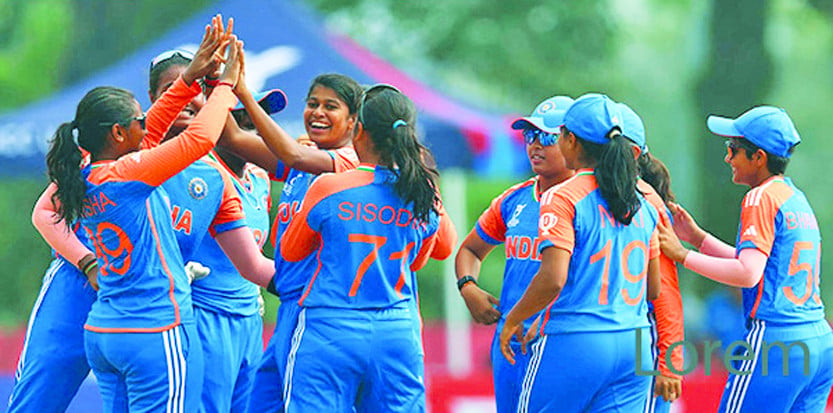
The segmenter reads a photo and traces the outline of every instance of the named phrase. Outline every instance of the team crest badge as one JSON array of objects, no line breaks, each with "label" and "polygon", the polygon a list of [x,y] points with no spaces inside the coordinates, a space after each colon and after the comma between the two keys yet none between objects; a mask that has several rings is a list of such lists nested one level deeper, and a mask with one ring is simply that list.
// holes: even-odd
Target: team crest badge
[{"label": "team crest badge", "polygon": [[203,179],[199,178],[194,178],[189,181],[188,187],[188,191],[190,195],[193,198],[197,200],[201,200],[206,197],[208,188],[206,183]]}]

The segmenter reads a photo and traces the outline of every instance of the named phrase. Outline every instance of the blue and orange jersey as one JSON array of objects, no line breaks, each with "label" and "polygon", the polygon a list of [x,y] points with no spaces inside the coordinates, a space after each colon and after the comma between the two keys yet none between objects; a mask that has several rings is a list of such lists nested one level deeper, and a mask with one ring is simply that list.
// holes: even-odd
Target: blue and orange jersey
[{"label": "blue and orange jersey", "polygon": [[206,240],[220,233],[241,227],[246,225],[240,197],[236,191],[232,179],[222,166],[205,157],[164,182],[162,186],[168,195],[171,208],[171,217],[178,244],[184,261],[197,261],[207,266],[204,260],[204,254],[199,248]]},{"label": "blue and orange jersey", "polygon": [[177,138],[168,141],[152,149],[135,152],[114,160],[96,162],[81,171],[87,182],[86,197],[83,202],[81,222],[94,245],[100,272],[98,297],[89,314],[85,329],[98,332],[153,332],[164,331],[183,323],[193,323],[193,314],[188,281],[184,271],[184,263],[176,238],[171,219],[172,210],[163,183],[206,154],[214,145],[219,136],[228,113],[237,101],[230,88],[221,86],[194,120],[190,127]]},{"label": "blue and orange jersey", "polygon": [[[211,269],[210,276],[192,282],[192,298],[194,306],[227,314],[245,316],[257,314],[259,310],[259,287],[243,278],[222,250],[213,237],[205,237],[195,259]],[[246,226],[250,229],[257,244],[262,248],[268,235],[270,219],[269,215],[270,197],[270,179],[264,170],[248,163],[245,168],[242,179],[227,170],[236,191],[241,197]],[[222,164],[222,159],[211,156]]]},{"label": "blue and orange jersey", "polygon": [[575,176],[545,192],[542,198],[539,225],[540,250],[550,247],[560,248],[572,253],[566,283],[559,295],[545,310],[541,328],[544,333],[618,331],[648,326],[646,292],[648,261],[659,256],[657,230],[658,216],[656,210],[640,195],[641,206],[628,226],[615,220],[601,194],[593,170],[578,170]]},{"label": "blue and orange jersey", "polygon": [[[521,298],[540,267],[538,227],[540,204],[540,196],[537,176],[509,188],[491,202],[490,207],[481,214],[475,226],[478,235],[486,242],[493,245],[504,244],[506,261],[499,308],[501,316],[497,326],[498,332],[502,327],[506,315]],[[525,329],[529,327],[538,314],[525,321]]]},{"label": "blue and orange jersey", "polygon": [[[300,211],[301,204],[312,182],[318,175],[289,168],[280,163],[274,174],[277,179],[284,182],[279,201],[277,213],[273,222],[271,239],[275,250],[275,260],[276,272],[274,280],[275,289],[282,300],[290,300],[298,298],[318,265],[313,257],[297,262],[290,263],[283,260],[277,252],[280,250],[281,237],[294,216]],[[328,154],[332,157],[334,164],[334,171],[338,173],[354,169],[359,163],[357,155],[352,147],[343,147],[336,150],[327,150]]]},{"label": "blue and orange jersey", "polygon": [[775,176],[747,192],[743,201],[736,245],[736,254],[747,248],[755,248],[768,256],[763,276],[755,287],[743,289],[744,316],[776,323],[799,323],[816,321],[824,319],[824,308],[819,291],[819,277],[821,254],[821,240],[817,220],[805,196],[789,179],[782,176]]},{"label": "blue and orange jersey", "polygon": [[415,218],[410,205],[405,203],[396,193],[393,184],[398,177],[386,167],[363,164],[355,171],[320,176],[310,188],[300,212],[286,230],[281,241],[280,255],[284,260],[293,262],[313,257],[317,265],[298,303],[303,306],[360,309],[375,309],[409,305],[409,301],[415,299],[413,273],[426,264],[430,257],[444,259],[450,254],[456,241],[456,233],[444,209],[438,214],[432,212],[427,222]]},{"label": "blue and orange jersey", "polygon": [[[657,345],[658,349],[658,363],[660,372],[667,377],[680,377],[668,368],[666,361],[667,350],[673,343],[684,341],[684,320],[681,294],[679,289],[678,270],[675,262],[660,251],[659,259],[661,288],[659,297],[649,303],[649,307],[654,313],[658,335]],[[656,209],[660,222],[669,227],[673,225],[673,218],[665,203],[653,187],[641,179],[638,182],[638,190],[644,195],[646,200]],[[676,346],[672,353],[671,360],[677,371],[682,371],[684,367],[683,346]]]}]

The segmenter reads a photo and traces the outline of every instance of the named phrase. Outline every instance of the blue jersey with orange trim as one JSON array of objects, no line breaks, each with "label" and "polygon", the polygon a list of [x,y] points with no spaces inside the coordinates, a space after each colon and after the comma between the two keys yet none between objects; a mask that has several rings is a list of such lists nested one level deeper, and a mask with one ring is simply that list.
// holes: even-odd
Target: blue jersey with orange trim
[{"label": "blue jersey with orange trim", "polygon": [[206,104],[186,131],[179,136],[151,149],[134,152],[115,160],[101,161],[83,168],[81,173],[86,182],[86,193],[82,205],[80,221],[93,244],[100,271],[97,299],[90,310],[85,329],[97,332],[157,332],[166,331],[180,324],[194,322],[190,291],[182,256],[171,221],[172,212],[167,192],[160,185],[206,154],[216,143],[228,112],[236,102],[229,86],[216,88]]},{"label": "blue jersey with orange trim", "polygon": [[[200,245],[196,259],[211,270],[208,277],[194,281],[192,285],[194,306],[224,313],[245,316],[257,314],[259,310],[259,287],[243,278],[212,236],[206,237]],[[242,179],[227,171],[231,181],[241,198],[246,225],[252,232],[259,247],[263,247],[269,232],[270,181],[266,172],[254,165],[246,165]]]},{"label": "blue jersey with orange trim", "polygon": [[746,248],[755,248],[768,256],[763,276],[755,287],[743,289],[744,314],[748,317],[778,323],[802,323],[824,319],[824,307],[820,295],[819,282],[821,255],[821,239],[816,217],[805,196],[789,179],[782,176],[775,176],[748,191],[743,200],[736,244],[736,255]]},{"label": "blue jersey with orange trim", "polygon": [[396,193],[392,184],[397,180],[396,175],[385,167],[363,164],[355,171],[321,176],[311,187],[299,214],[288,227],[282,239],[280,254],[285,261],[296,261],[312,257],[318,265],[298,304],[307,307],[328,307],[358,309],[376,309],[404,305],[414,298],[413,272],[424,266],[434,249],[446,249],[437,246],[457,239],[446,213],[431,213],[427,222],[416,219],[411,209]]},{"label": "blue jersey with orange trim", "polygon": [[199,246],[214,235],[246,225],[241,209],[241,201],[227,172],[220,166],[206,157],[194,163],[162,184],[169,198],[173,226],[184,261],[197,261],[205,265],[203,261],[204,255]]},{"label": "blue jersey with orange trim", "polygon": [[581,170],[572,178],[546,191],[542,197],[539,227],[540,249],[555,247],[572,252],[566,283],[559,296],[546,308],[541,330],[546,333],[616,331],[647,326],[646,279],[649,260],[660,255],[656,230],[658,219],[657,211],[640,195],[641,206],[629,225],[624,225],[615,220],[602,196],[592,170]]},{"label": "blue jersey with orange trim", "polygon": [[[498,332],[502,327],[506,315],[522,297],[532,279],[537,273],[540,267],[538,224],[540,208],[540,195],[538,191],[538,178],[537,176],[509,188],[493,200],[489,208],[481,214],[475,226],[478,235],[486,242],[493,245],[505,244],[505,257],[506,261],[499,308],[501,316],[497,326]],[[529,327],[539,313],[524,321],[525,328]]]},{"label": "blue jersey with orange trim", "polygon": [[[280,250],[281,236],[293,218],[299,211],[304,197],[312,182],[318,175],[288,168],[280,162],[274,175],[279,180],[284,182],[276,215],[272,227],[272,241],[276,252]],[[298,298],[318,264],[313,256],[301,261],[289,263],[280,258],[280,254],[276,253],[274,259],[276,270],[274,281],[275,288],[282,300]],[[357,156],[353,148],[348,146],[326,152],[333,158],[335,172],[342,172],[353,169],[359,164]]]}]

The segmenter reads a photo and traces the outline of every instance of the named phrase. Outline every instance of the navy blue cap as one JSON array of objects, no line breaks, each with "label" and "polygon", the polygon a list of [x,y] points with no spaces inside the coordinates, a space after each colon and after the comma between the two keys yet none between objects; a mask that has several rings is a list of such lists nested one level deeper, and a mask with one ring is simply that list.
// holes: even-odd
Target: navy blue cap
[{"label": "navy blue cap", "polygon": [[771,106],[758,106],[747,111],[735,119],[728,118],[712,115],[707,118],[708,129],[715,134],[727,137],[743,137],[766,152],[774,155],[788,158],[791,156],[790,149],[802,141],[792,121],[784,109]]},{"label": "navy blue cap", "polygon": [[622,134],[628,139],[638,146],[643,153],[647,151],[647,147],[644,124],[640,116],[631,108],[626,103],[619,102],[622,116]]},{"label": "navy blue cap", "polygon": [[[279,112],[285,108],[287,103],[287,99],[285,93],[279,89],[270,90],[253,94],[253,96],[262,108],[269,114],[273,114]],[[243,104],[239,102],[232,110],[243,110],[244,108]]]},{"label": "navy blue cap", "polygon": [[564,126],[580,138],[599,144],[609,143],[611,138],[611,132],[615,127],[620,133],[623,125],[620,105],[615,102],[605,95],[594,93],[589,93],[577,98],[564,115]]},{"label": "navy blue cap", "polygon": [[532,126],[546,132],[556,134],[560,132],[560,128],[563,124],[563,120],[565,112],[572,104],[574,100],[567,96],[554,96],[545,100],[538,105],[529,116],[516,119],[512,124],[512,128],[518,130]]}]

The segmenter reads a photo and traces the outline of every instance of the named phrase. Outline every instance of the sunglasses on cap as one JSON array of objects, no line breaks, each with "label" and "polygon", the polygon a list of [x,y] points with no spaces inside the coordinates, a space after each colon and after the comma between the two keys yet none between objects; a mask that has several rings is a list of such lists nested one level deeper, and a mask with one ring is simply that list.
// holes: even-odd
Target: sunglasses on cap
[{"label": "sunglasses on cap", "polygon": [[120,125],[132,123],[134,121],[138,121],[142,129],[146,129],[146,115],[142,115],[128,118],[122,121],[110,122],[100,122],[99,125],[102,126],[111,126],[116,124],[120,124]]},{"label": "sunglasses on cap", "polygon": [[752,153],[756,152],[758,148],[748,145],[744,144],[737,140],[733,139],[725,140],[725,145],[727,148],[727,152],[729,159],[733,159],[737,154],[739,149],[744,149],[748,153]]},{"label": "sunglasses on cap", "polygon": [[371,93],[383,90],[389,90],[393,91],[397,93],[402,93],[399,89],[392,85],[383,83],[379,83],[369,87],[365,89],[362,95],[361,103],[358,115],[358,121],[364,125],[363,114],[366,100]]},{"label": "sunglasses on cap", "polygon": [[550,133],[534,127],[527,127],[522,130],[524,140],[527,145],[531,145],[535,142],[536,138],[542,146],[551,146],[555,144],[559,135]]},{"label": "sunglasses on cap", "polygon": [[176,56],[178,56],[187,60],[192,61],[194,58],[194,54],[187,51],[175,49],[173,50],[169,50],[161,53],[152,59],[150,65],[150,71],[159,64]]}]

